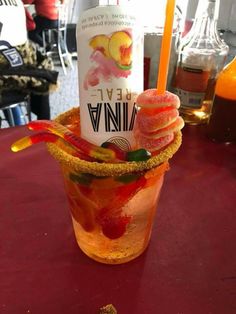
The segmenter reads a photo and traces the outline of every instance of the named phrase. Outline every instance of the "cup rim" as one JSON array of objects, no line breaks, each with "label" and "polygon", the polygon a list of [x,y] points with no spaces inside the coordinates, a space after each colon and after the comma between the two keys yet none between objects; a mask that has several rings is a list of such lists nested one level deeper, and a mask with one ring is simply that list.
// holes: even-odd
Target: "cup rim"
[{"label": "cup rim", "polygon": [[[140,172],[149,170],[156,167],[169,160],[176,153],[180,146],[182,142],[182,135],[181,131],[177,131],[175,135],[173,142],[165,149],[157,155],[152,157],[146,161],[142,161],[136,162],[135,161],[119,163],[102,163],[86,161],[79,158],[75,157],[61,149],[58,145],[51,143],[47,143],[47,147],[49,152],[58,162],[64,166],[68,167],[72,170],[79,173],[87,173],[92,174],[98,176],[117,176],[131,173],[136,172]],[[70,110],[56,117],[55,121],[65,125],[71,121],[73,117],[76,117],[79,124],[80,118],[80,111],[79,107]]]}]

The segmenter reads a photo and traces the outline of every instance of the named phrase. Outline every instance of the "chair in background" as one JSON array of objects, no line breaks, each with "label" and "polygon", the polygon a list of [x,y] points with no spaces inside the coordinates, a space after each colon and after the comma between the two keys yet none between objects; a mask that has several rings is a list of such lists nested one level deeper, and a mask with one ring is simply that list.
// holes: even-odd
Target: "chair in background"
[{"label": "chair in background", "polygon": [[[66,66],[70,66],[72,69],[73,67],[72,59],[67,47],[67,35],[68,13],[68,5],[66,4],[60,4],[62,5],[58,5],[58,27],[54,29],[47,29],[42,32],[43,40],[43,47],[44,51],[47,55],[51,55],[53,58],[54,53],[58,54],[63,71],[66,76],[67,72]],[[48,41],[50,44],[51,49],[48,49]]]},{"label": "chair in background", "polygon": [[13,92],[3,93],[0,99],[0,110],[2,110],[4,114],[2,118],[2,120],[6,120],[11,128],[13,126],[26,124],[27,122],[31,121],[30,97],[30,95],[29,94],[21,93],[17,92],[19,91],[11,91]]}]

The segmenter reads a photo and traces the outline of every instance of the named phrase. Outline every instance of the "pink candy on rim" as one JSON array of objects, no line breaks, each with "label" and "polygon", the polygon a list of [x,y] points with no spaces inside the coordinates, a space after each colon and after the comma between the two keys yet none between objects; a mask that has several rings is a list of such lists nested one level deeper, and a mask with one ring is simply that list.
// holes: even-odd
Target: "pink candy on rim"
[{"label": "pink candy on rim", "polygon": [[180,106],[180,101],[178,96],[168,91],[165,91],[165,93],[160,95],[157,93],[157,89],[147,89],[137,97],[136,102],[137,105],[141,108],[159,108],[163,107],[170,106],[174,108],[179,108]]},{"label": "pink candy on rim", "polygon": [[184,121],[179,115],[178,109],[180,105],[180,101],[177,95],[167,91],[163,94],[159,95],[157,92],[157,89],[148,89],[139,95],[136,100],[136,104],[139,108],[137,115],[136,123],[135,128],[135,136],[139,146],[150,151],[154,155],[163,149],[173,141],[175,132],[181,130],[184,126]]}]

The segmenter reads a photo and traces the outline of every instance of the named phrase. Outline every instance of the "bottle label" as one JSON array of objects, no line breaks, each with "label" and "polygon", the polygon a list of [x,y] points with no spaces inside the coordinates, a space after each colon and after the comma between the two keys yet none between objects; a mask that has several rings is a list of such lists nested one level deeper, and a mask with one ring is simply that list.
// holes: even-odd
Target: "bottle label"
[{"label": "bottle label", "polygon": [[78,23],[77,32],[79,83],[80,106],[81,118],[81,135],[88,140],[99,145],[106,141],[114,142],[128,150],[134,145],[133,129],[136,115],[135,98],[143,89],[143,33],[140,22],[137,18],[135,14],[126,7],[118,6],[101,6],[86,11]]},{"label": "bottle label", "polygon": [[174,92],[180,99],[181,107],[188,108],[196,109],[200,109],[205,96],[205,93],[194,93],[183,90],[182,89],[174,88]]},{"label": "bottle label", "polygon": [[205,97],[206,92],[210,77],[210,71],[204,71],[206,70],[190,67],[183,67],[178,66],[176,72],[174,83],[174,89],[175,93],[179,96],[182,107],[186,108],[195,109],[200,109],[203,101]]}]

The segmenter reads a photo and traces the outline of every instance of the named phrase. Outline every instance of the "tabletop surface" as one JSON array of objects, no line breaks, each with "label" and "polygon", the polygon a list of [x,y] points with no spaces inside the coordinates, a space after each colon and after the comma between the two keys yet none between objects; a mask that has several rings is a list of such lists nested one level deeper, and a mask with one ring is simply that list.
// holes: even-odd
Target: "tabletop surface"
[{"label": "tabletop surface", "polygon": [[236,145],[216,144],[207,139],[198,127],[185,127],[184,132],[183,143],[179,151],[170,162],[171,169],[166,175],[149,247],[142,256],[126,264],[114,266],[100,264],[86,257],[77,246],[74,236],[69,212],[58,165],[47,152],[43,142],[17,154],[11,153],[9,147],[12,142],[29,133],[24,126],[0,130],[0,180],[1,185],[0,204],[0,313],[15,314],[27,313],[34,314],[97,314],[100,307],[112,303],[120,314],[236,314],[236,149]]}]

